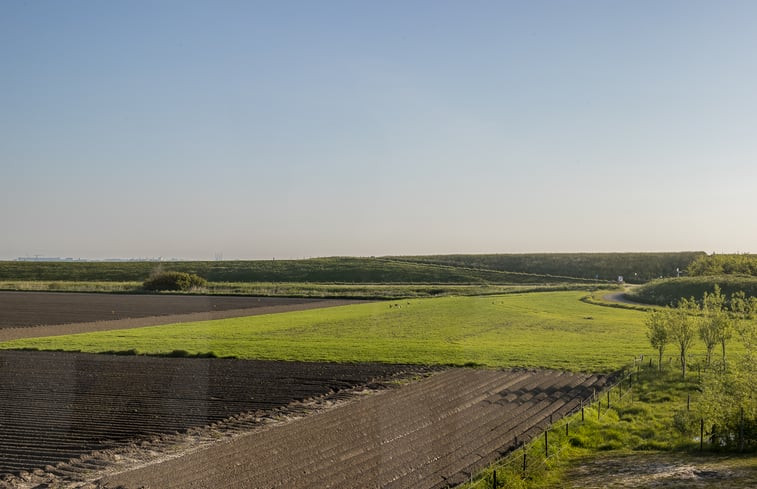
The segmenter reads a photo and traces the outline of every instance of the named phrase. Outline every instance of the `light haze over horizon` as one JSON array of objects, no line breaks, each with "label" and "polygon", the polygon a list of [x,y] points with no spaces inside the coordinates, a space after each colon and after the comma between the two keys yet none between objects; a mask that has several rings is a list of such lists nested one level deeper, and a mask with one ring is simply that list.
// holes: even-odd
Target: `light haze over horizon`
[{"label": "light haze over horizon", "polygon": [[7,1],[0,3],[0,228],[0,259],[39,255],[81,258],[174,257],[187,259],[280,258],[460,253],[655,251],[757,252],[757,29],[757,2],[648,1],[630,2],[580,1],[194,2]]}]

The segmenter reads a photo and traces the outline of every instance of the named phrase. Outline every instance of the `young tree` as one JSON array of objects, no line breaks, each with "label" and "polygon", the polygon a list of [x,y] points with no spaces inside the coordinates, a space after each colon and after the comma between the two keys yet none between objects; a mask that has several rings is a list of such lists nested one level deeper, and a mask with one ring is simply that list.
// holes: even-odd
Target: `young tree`
[{"label": "young tree", "polygon": [[699,323],[699,335],[705,345],[706,351],[706,366],[711,366],[712,353],[716,344],[720,341],[723,351],[723,362],[725,362],[725,343],[731,336],[731,321],[727,313],[724,309],[725,305],[725,297],[721,294],[719,286],[715,284],[713,293],[704,293],[702,304],[702,309],[704,316]]},{"label": "young tree", "polygon": [[686,372],[686,356],[695,339],[697,329],[696,325],[698,320],[697,315],[700,309],[694,298],[688,299],[683,298],[678,303],[678,307],[672,312],[668,321],[671,339],[678,346],[682,371],[682,376],[685,380]]},{"label": "young tree", "polygon": [[740,298],[757,307],[757,299],[746,301],[743,296],[735,296],[736,302],[732,296],[731,310],[735,312],[740,311],[747,319],[738,321],[735,328],[744,347],[744,354],[735,356],[724,369],[707,371],[702,378],[701,389],[702,395],[698,404],[701,416],[715,427],[717,432],[722,434],[719,442],[732,445],[738,441],[741,449],[745,443],[753,443],[757,438],[757,321],[747,317],[749,310],[739,309],[738,302]]},{"label": "young tree", "polygon": [[725,365],[725,342],[731,338],[733,330],[741,328],[741,323],[751,320],[757,312],[757,298],[752,296],[747,298],[744,291],[738,291],[731,295],[730,304],[730,310],[734,318],[723,333],[720,339],[722,348],[723,362]]},{"label": "young tree", "polygon": [[658,370],[662,371],[662,359],[665,347],[670,341],[669,329],[668,324],[670,313],[667,309],[663,310],[653,310],[649,312],[645,320],[648,329],[647,336],[651,344],[658,352]]}]

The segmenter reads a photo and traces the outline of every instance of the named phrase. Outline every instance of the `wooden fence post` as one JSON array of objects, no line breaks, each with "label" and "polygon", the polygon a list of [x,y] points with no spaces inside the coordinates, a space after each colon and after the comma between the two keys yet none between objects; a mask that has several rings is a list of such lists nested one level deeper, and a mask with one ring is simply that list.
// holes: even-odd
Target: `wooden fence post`
[{"label": "wooden fence post", "polygon": [[493,489],[496,489],[497,487],[497,478],[496,469],[494,469],[493,472],[493,486],[492,484]]},{"label": "wooden fence post", "polygon": [[583,423],[585,419],[584,416],[584,411],[583,400],[581,400],[581,417],[582,423]]},{"label": "wooden fence post", "polygon": [[550,430],[546,430],[544,433],[545,449],[545,458],[548,458],[549,454],[548,453],[548,431]]}]

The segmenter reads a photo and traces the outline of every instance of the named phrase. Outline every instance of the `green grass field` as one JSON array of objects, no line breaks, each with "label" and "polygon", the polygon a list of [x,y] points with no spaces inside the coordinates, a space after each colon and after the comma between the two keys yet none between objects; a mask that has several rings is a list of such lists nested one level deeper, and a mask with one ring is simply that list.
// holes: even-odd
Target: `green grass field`
[{"label": "green grass field", "polygon": [[168,354],[175,350],[183,350],[191,354],[212,353],[220,357],[347,362],[372,361],[400,363],[457,364],[473,363],[490,366],[521,366],[609,372],[629,364],[636,355],[652,353],[645,336],[644,312],[591,305],[579,300],[587,293],[578,291],[566,291],[479,297],[450,297],[383,302],[280,314],[44,338],[20,340],[4,343],[0,347],[54,349],[99,352],[135,350],[139,354]]}]

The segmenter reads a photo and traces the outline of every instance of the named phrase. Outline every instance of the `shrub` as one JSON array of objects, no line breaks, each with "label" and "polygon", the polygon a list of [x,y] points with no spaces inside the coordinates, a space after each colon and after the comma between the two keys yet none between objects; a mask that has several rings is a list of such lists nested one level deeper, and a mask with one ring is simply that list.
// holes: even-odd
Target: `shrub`
[{"label": "shrub", "polygon": [[143,288],[147,290],[158,291],[186,291],[197,288],[205,287],[208,283],[205,279],[197,275],[184,272],[170,272],[161,272],[150,277],[143,284]]}]

